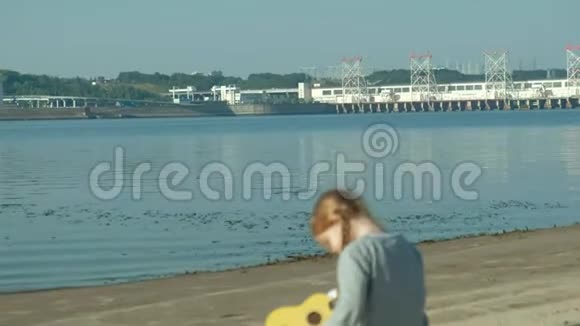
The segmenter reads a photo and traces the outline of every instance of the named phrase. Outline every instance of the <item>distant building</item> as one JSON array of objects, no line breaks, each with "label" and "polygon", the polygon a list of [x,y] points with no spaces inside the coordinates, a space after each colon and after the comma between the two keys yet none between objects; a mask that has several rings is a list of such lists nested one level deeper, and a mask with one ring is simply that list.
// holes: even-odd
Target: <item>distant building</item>
[{"label": "distant building", "polygon": [[106,77],[100,76],[99,77],[92,79],[91,78],[91,83],[93,86],[106,84],[107,83],[110,81],[105,78]]},{"label": "distant building", "polygon": [[311,102],[312,100],[312,87],[310,83],[302,82],[298,84],[298,98],[307,102]]},{"label": "distant building", "polygon": [[1,75],[0,76],[0,107],[3,106],[3,98],[4,94],[3,87],[3,79]]},{"label": "distant building", "polygon": [[241,92],[240,88],[235,85],[230,85],[226,86],[222,85],[223,86],[216,86],[212,87],[212,93],[216,94],[219,99],[231,105],[237,104],[241,103]]}]

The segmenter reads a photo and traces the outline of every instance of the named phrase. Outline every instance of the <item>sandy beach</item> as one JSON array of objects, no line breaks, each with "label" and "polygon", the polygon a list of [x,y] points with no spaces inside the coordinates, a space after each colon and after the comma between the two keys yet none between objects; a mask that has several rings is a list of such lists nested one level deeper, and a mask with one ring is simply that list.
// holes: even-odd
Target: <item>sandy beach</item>
[{"label": "sandy beach", "polygon": [[[0,325],[95,326],[106,325],[263,325],[264,316],[279,305],[296,304],[314,291],[325,291],[335,286],[334,258],[326,257],[226,272],[190,275],[158,280],[104,287],[61,290],[0,296]],[[432,325],[580,325],[580,226],[530,232],[519,232],[502,235],[470,238],[419,245],[425,259],[428,293],[428,313]]]}]

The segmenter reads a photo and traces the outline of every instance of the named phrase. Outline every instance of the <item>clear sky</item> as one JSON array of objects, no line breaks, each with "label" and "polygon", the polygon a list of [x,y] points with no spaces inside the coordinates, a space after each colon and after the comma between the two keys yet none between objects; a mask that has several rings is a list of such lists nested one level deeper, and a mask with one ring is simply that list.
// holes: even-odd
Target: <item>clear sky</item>
[{"label": "clear sky", "polygon": [[0,0],[0,68],[62,76],[116,76],[118,72],[134,70],[165,73],[221,70],[228,75],[244,76],[252,72],[297,72],[302,67],[317,66],[321,69],[338,63],[343,56],[362,55],[368,67],[377,69],[408,67],[408,53],[430,51],[437,65],[454,65],[458,62],[478,64],[483,62],[481,51],[487,49],[508,48],[510,52],[512,67],[531,67],[534,60],[538,68],[565,67],[565,45],[569,43],[580,44],[580,0],[309,0],[78,0]]}]

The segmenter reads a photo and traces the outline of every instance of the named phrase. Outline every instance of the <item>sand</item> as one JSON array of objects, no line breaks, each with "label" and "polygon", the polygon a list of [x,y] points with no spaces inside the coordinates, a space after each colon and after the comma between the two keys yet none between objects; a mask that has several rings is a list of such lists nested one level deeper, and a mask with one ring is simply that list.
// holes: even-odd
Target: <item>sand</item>
[{"label": "sand", "polygon": [[[14,326],[25,325],[74,326],[91,325],[263,325],[264,316],[276,306],[298,303],[313,291],[325,291],[335,286],[334,258],[325,257],[290,263],[227,272],[191,275],[166,279],[104,287],[51,291],[0,296],[0,325]],[[580,226],[464,239],[419,245],[425,259],[428,291],[428,314],[433,325],[580,325]]]}]

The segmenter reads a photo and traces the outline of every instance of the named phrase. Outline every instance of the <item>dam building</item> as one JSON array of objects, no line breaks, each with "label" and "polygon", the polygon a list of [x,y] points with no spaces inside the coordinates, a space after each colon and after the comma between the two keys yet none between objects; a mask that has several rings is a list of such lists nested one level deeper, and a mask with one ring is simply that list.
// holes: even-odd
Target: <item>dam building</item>
[{"label": "dam building", "polygon": [[[541,109],[578,107],[580,95],[580,84],[573,84],[567,79],[537,80],[514,82],[503,90],[484,82],[438,84],[428,94],[418,91],[411,85],[370,86],[360,93],[354,93],[350,90],[342,87],[324,87],[319,84],[300,83],[296,88],[253,90],[244,90],[234,85],[214,86],[210,91],[197,91],[190,87],[168,90],[174,104],[182,105],[201,103],[226,103],[230,105],[265,103],[271,104],[284,103],[315,103],[335,106],[337,112],[371,112],[428,111],[506,109]],[[3,99],[4,104],[15,104],[21,107],[43,108],[82,108],[108,105],[103,99],[65,96],[49,96],[34,95],[30,96],[12,96]],[[118,106],[118,100],[110,99],[110,105]],[[2,93],[0,87],[0,98]]]},{"label": "dam building", "polygon": [[242,90],[235,85],[223,86],[214,86],[211,91],[197,93],[186,88],[169,90],[175,103],[188,103],[202,101],[213,101],[226,102],[230,105],[281,101],[296,101],[302,103],[320,103],[337,105],[337,111],[346,111],[359,110],[363,107],[369,111],[386,110],[393,111],[436,110],[503,109],[506,105],[510,108],[527,108],[564,107],[577,106],[580,93],[580,87],[573,85],[568,85],[569,81],[565,79],[556,80],[537,80],[517,82],[512,83],[507,92],[499,91],[492,85],[482,82],[438,84],[427,99],[422,93],[413,90],[411,85],[396,85],[367,87],[363,98],[349,93],[342,87],[323,87],[319,84],[300,83],[297,88],[281,89],[253,90]]},{"label": "dam building", "polygon": [[[190,86],[180,89],[174,88],[168,91],[174,104],[185,104],[199,102],[225,102],[231,105],[238,104],[271,103],[289,103],[296,102],[300,99],[299,94],[300,84],[298,88],[278,88],[254,90],[243,90],[235,85],[224,85],[220,86],[213,86],[211,90],[207,91],[196,91],[194,87]],[[304,90],[304,83],[301,83]]]},{"label": "dam building", "polygon": [[[497,91],[484,82],[474,83],[463,83],[441,84],[437,85],[430,98],[422,98],[420,92],[412,92],[412,85],[400,85],[368,87],[368,92],[362,102],[367,103],[410,103],[433,102],[488,101],[503,101],[505,97],[503,93]],[[535,81],[514,82],[506,97],[512,100],[531,100],[557,98],[565,99],[577,97],[579,93],[579,87],[568,87],[568,80],[539,80]],[[341,104],[350,104],[355,103],[357,99],[353,96],[345,95],[344,88],[329,88],[315,87],[311,89],[313,101],[322,103]]]}]

